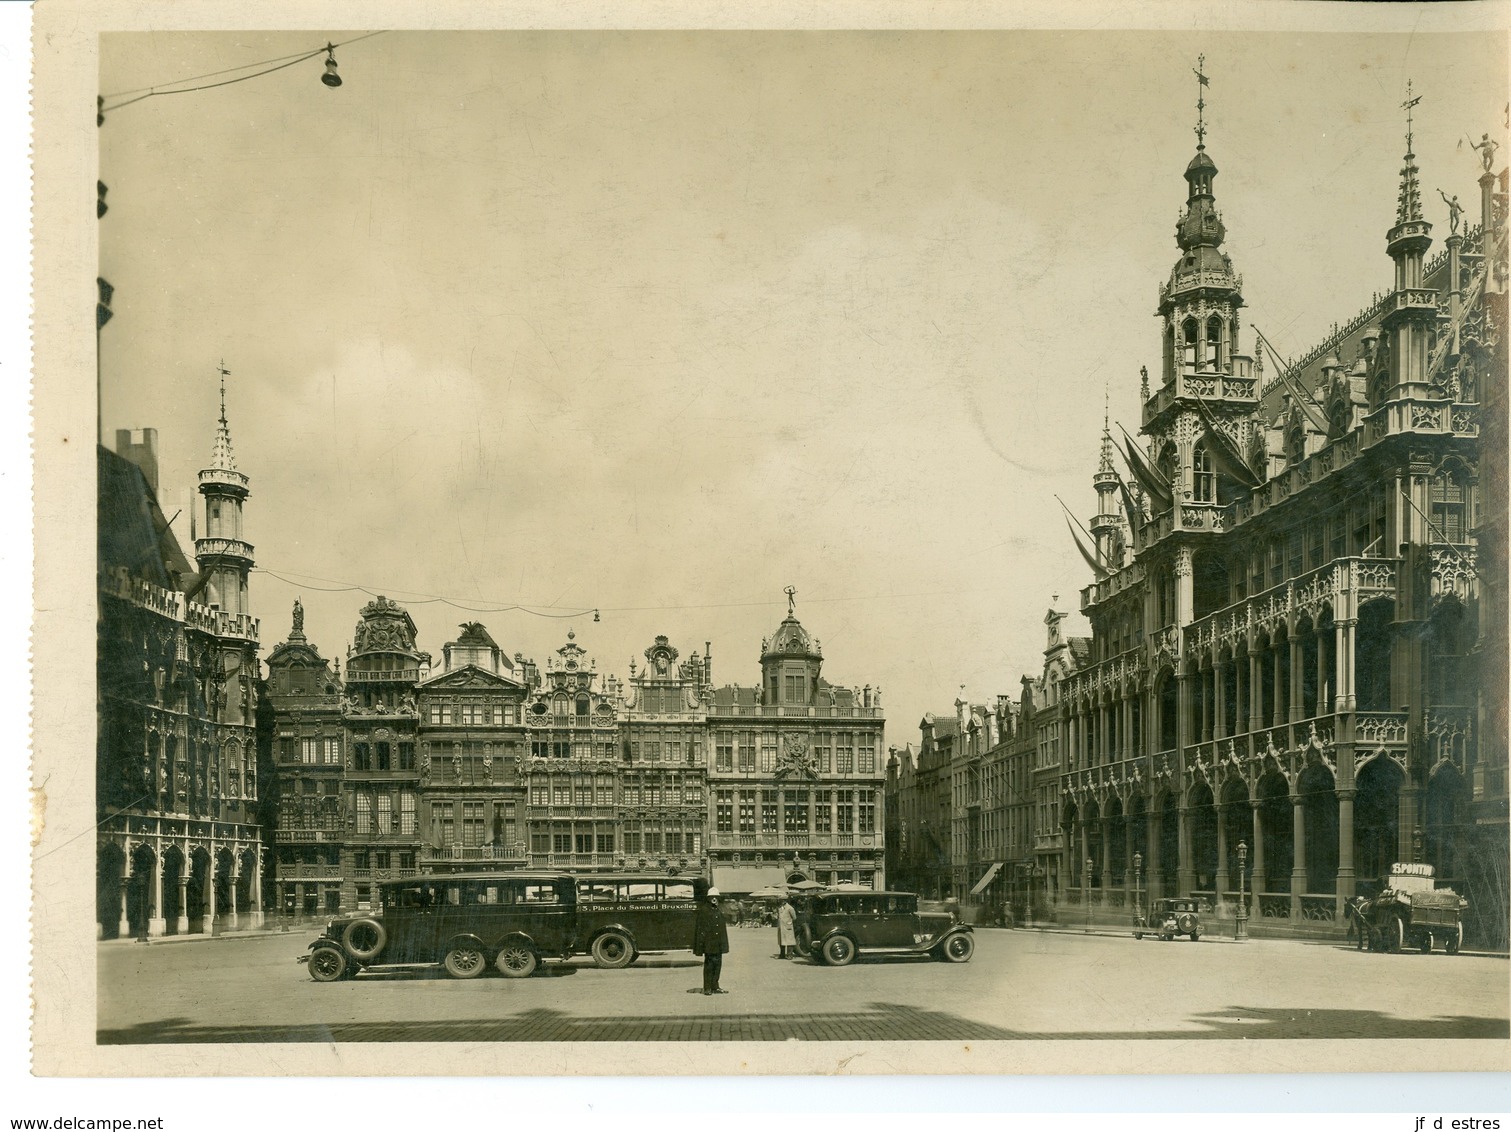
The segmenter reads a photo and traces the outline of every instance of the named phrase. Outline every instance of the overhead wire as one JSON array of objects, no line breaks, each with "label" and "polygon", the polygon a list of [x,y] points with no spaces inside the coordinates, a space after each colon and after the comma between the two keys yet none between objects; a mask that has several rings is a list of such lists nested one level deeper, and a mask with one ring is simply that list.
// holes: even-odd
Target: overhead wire
[{"label": "overhead wire", "polygon": [[[782,604],[782,599],[615,607],[605,606],[576,607],[560,612],[551,604],[535,605],[497,600],[480,599],[484,604],[477,604],[449,596],[329,578],[286,569],[279,571],[262,566],[252,568],[253,573],[265,574],[286,584],[319,592],[360,592],[373,597],[399,595],[406,604],[417,605],[440,603],[471,612],[487,613],[522,612],[535,616],[559,619],[580,617],[595,613],[666,612],[689,610],[765,607]],[[849,601],[869,601],[958,596],[963,593],[997,592],[989,589],[970,591],[953,590],[906,593],[853,595],[804,599],[810,604],[831,604]],[[323,586],[309,585],[309,581],[329,583]]]},{"label": "overhead wire", "polygon": [[[330,50],[346,46],[374,36],[383,34],[389,29],[383,29],[337,43],[329,43],[293,56],[284,56],[156,85],[101,96],[100,114],[105,114],[151,97],[194,92],[217,88],[264,76],[316,57]],[[218,82],[186,87],[180,84],[263,66],[269,63],[278,64],[259,71]],[[103,99],[120,97],[125,100],[105,106]],[[123,98],[133,94],[137,97]]]}]

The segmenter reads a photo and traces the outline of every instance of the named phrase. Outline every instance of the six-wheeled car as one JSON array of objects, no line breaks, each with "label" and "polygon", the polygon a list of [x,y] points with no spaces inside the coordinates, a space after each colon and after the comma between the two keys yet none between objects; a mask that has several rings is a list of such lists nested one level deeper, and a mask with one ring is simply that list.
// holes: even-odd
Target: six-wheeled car
[{"label": "six-wheeled car", "polygon": [[380,966],[441,964],[452,977],[465,979],[478,976],[492,963],[504,976],[520,978],[531,975],[544,957],[567,959],[577,943],[576,884],[572,877],[558,874],[515,873],[471,875],[463,874],[418,876],[379,884],[379,909],[334,917],[302,959],[314,981],[327,982],[355,976],[361,969]]}]

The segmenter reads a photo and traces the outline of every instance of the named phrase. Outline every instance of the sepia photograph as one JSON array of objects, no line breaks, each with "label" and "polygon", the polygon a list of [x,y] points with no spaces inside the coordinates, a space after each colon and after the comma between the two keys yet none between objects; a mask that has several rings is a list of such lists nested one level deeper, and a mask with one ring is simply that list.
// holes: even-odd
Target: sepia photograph
[{"label": "sepia photograph", "polygon": [[[228,10],[77,26],[38,5],[38,176],[68,187],[36,214],[59,225],[56,318],[39,309],[37,560],[34,782],[53,772],[33,883],[69,893],[35,925],[92,993],[36,986],[34,1073],[77,1076],[248,1074],[929,1074],[1506,1070],[1510,1045],[1507,715],[1507,40],[1494,14],[1455,24],[1072,26],[860,26],[841,11],[761,27],[612,10],[600,24],[428,27],[307,7],[278,25]],[[45,153],[43,112],[67,124],[68,156]]]}]

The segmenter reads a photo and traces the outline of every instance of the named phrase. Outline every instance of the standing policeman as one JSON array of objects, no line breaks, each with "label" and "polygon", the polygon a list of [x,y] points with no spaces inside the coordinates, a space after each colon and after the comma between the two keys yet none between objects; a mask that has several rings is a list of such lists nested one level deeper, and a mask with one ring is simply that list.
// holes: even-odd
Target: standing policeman
[{"label": "standing policeman", "polygon": [[719,906],[719,889],[711,886],[707,891],[704,899],[698,903],[695,919],[692,946],[693,954],[703,956],[704,966],[702,994],[707,995],[729,993],[719,987],[719,982],[723,956],[729,949],[727,926]]}]

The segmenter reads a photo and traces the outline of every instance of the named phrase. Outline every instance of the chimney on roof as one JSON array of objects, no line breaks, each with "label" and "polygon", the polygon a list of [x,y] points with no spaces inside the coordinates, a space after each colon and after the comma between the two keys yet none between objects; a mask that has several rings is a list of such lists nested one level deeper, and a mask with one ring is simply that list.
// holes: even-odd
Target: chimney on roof
[{"label": "chimney on roof", "polygon": [[128,429],[116,429],[116,453],[134,464],[142,471],[155,497],[158,493],[159,479],[157,448],[157,429],[144,427],[140,432],[141,439],[137,442],[135,431]]}]

